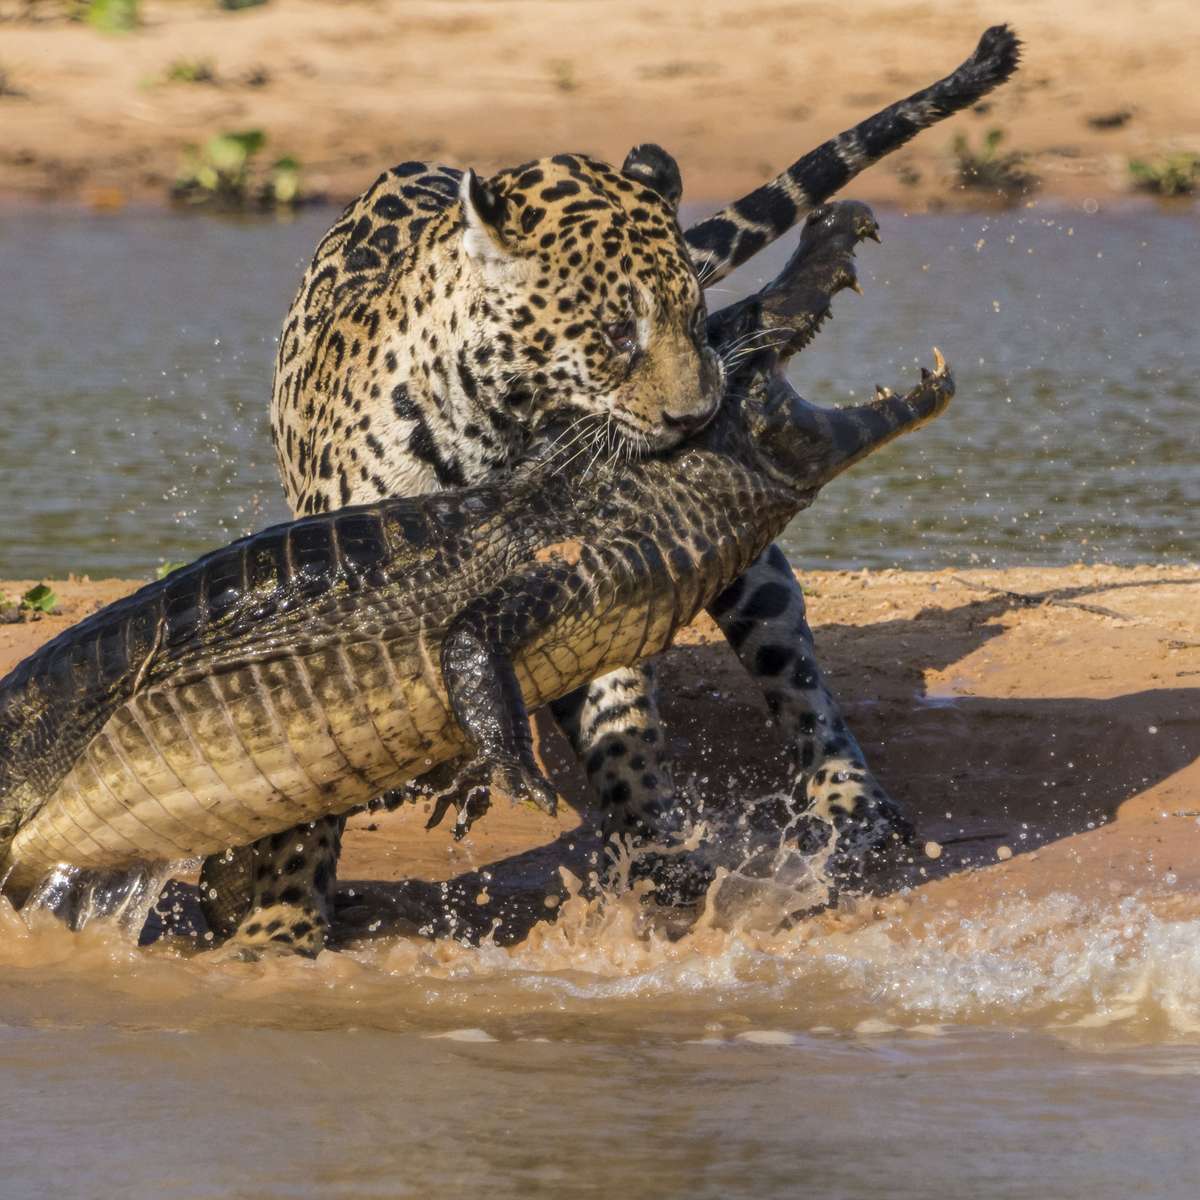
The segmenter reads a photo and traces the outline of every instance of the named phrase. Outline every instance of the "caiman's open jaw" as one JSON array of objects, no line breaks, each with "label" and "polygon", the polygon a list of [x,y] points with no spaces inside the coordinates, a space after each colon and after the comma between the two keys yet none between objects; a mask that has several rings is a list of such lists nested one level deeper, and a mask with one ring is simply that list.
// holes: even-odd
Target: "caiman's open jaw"
[{"label": "caiman's open jaw", "polygon": [[868,205],[854,201],[841,201],[819,207],[808,218],[797,247],[775,283],[742,302],[725,309],[710,319],[707,332],[710,345],[723,345],[726,371],[731,376],[756,363],[759,350],[774,353],[785,359],[805,349],[832,315],[832,299],[846,288],[862,294],[855,265],[855,247],[866,239],[879,242],[878,225]]},{"label": "caiman's open jaw", "polygon": [[845,201],[816,208],[807,220],[798,246],[782,275],[795,279],[799,273],[803,284],[773,295],[769,292],[764,298],[764,317],[774,313],[776,322],[787,329],[786,353],[793,356],[806,348],[832,316],[832,299],[846,288],[862,296],[863,290],[858,280],[855,256],[857,245],[865,240],[880,241],[878,224],[870,208],[861,202]]}]

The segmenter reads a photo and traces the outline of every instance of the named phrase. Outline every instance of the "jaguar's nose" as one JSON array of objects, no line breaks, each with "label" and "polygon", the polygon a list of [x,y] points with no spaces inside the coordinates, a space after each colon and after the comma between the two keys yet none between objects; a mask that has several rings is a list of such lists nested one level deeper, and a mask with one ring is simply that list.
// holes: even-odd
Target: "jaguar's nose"
[{"label": "jaguar's nose", "polygon": [[692,413],[676,416],[666,412],[663,413],[664,424],[672,431],[682,436],[689,436],[704,428],[713,418],[719,405],[719,398],[708,409],[697,413]]}]

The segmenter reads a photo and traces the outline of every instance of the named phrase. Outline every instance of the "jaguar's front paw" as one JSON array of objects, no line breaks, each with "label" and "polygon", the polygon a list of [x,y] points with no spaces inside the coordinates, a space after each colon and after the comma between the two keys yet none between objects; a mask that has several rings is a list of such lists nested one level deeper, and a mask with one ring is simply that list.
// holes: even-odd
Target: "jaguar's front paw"
[{"label": "jaguar's front paw", "polygon": [[716,865],[700,854],[689,852],[672,853],[652,851],[635,855],[630,864],[628,876],[631,883],[645,879],[654,884],[652,896],[655,903],[669,908],[698,904],[703,900],[716,877]]},{"label": "jaguar's front paw", "polygon": [[797,842],[802,850],[813,853],[834,841],[826,868],[832,880],[844,888],[861,887],[873,877],[893,866],[907,853],[914,840],[914,828],[900,807],[869,773],[861,770],[822,770],[810,783],[802,817],[796,828]]}]

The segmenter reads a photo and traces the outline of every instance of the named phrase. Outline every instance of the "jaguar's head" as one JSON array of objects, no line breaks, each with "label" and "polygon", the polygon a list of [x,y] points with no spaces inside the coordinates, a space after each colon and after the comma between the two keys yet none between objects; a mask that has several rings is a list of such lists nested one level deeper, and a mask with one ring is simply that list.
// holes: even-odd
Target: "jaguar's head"
[{"label": "jaguar's head", "polygon": [[460,185],[461,235],[468,260],[480,283],[471,357],[486,364],[491,378],[500,378],[514,417],[531,424],[573,412],[604,419],[627,443],[645,450],[666,449],[704,425],[716,411],[723,387],[722,366],[705,337],[706,312],[703,294],[676,219],[681,180],[674,160],[657,146],[636,146],[620,169],[577,154],[562,154],[507,170],[485,181],[467,170]]}]

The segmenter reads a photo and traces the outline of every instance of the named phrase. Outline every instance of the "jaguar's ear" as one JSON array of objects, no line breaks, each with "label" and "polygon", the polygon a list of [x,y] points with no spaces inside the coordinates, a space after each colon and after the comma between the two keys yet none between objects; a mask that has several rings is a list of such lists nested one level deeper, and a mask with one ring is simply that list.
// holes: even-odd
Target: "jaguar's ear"
[{"label": "jaguar's ear", "polygon": [[673,209],[677,209],[682,195],[682,179],[676,160],[661,147],[651,142],[634,146],[626,157],[622,166],[623,174],[649,187],[663,198]]},{"label": "jaguar's ear", "polygon": [[467,169],[462,176],[459,193],[463,215],[463,236],[465,249],[471,258],[483,262],[506,261],[514,257],[503,231],[507,205],[506,199],[478,177],[473,170]]}]

